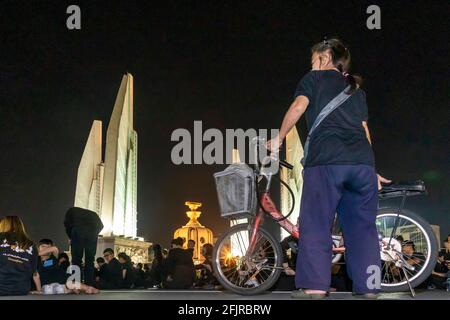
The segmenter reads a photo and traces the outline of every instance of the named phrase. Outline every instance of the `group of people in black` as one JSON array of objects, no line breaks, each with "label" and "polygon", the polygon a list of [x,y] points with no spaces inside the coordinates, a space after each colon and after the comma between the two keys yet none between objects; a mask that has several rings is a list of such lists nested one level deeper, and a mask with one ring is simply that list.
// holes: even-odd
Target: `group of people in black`
[{"label": "group of people in black", "polygon": [[[103,226],[96,212],[73,207],[66,213],[65,226],[70,240],[72,261],[65,252],[60,252],[51,239],[42,239],[35,245],[27,234],[22,220],[16,216],[8,216],[0,218],[0,295],[25,295],[31,292],[49,294],[85,293],[90,294],[97,293],[101,290],[116,289],[147,288],[186,289],[195,288],[210,289],[217,288],[219,285],[214,275],[212,263],[213,244],[204,244],[200,250],[204,260],[201,264],[194,265],[194,255],[195,241],[189,240],[186,248],[184,248],[184,239],[176,238],[171,241],[171,249],[167,250],[156,244],[152,246],[153,258],[150,264],[133,264],[131,258],[123,252],[117,254],[110,248],[103,250],[103,257],[96,258],[97,266],[94,265],[96,250],[96,239]],[[295,276],[298,248],[296,238],[288,237],[281,242],[284,253],[283,274],[272,290],[292,290],[295,286]],[[444,242],[444,247],[440,252],[437,264],[431,276],[423,285],[429,289],[450,289],[450,234]],[[333,291],[349,291],[353,285],[348,277],[344,265],[335,265],[332,270],[332,280],[331,287]],[[401,243],[404,256],[412,265],[419,255],[412,241],[398,238]],[[71,277],[77,274],[78,269],[79,279]]]},{"label": "group of people in black", "polygon": [[204,244],[202,248],[203,263],[194,266],[193,257],[195,242],[192,240],[188,240],[187,249],[183,249],[184,241],[182,238],[176,238],[171,241],[171,249],[165,253],[160,244],[155,244],[152,246],[153,258],[151,263],[144,265],[140,263],[133,265],[129,256],[124,253],[119,253],[116,258],[113,250],[109,248],[104,250],[103,257],[96,258],[97,268],[95,272],[95,287],[102,289],[120,289],[143,288],[163,288],[167,289],[214,288],[218,283],[213,275],[212,266],[212,256],[213,246],[210,244]]},{"label": "group of people in black", "polygon": [[187,250],[183,248],[185,241],[181,238],[172,239],[171,249],[167,251],[157,244],[152,246],[153,256],[152,263],[147,265],[139,264],[134,265],[130,256],[123,252],[117,253],[117,259],[113,248],[108,248],[103,251],[103,256],[95,259],[98,235],[103,228],[103,223],[95,212],[80,208],[73,207],[68,210],[65,217],[64,224],[67,235],[70,240],[71,258],[65,253],[60,251],[51,239],[41,239],[36,246],[27,234],[23,221],[17,216],[0,217],[0,295],[25,295],[29,293],[58,294],[79,293],[96,294],[99,290],[145,288],[187,289],[192,288],[213,288],[217,283],[212,270],[212,254],[213,248],[211,244],[204,244],[202,248],[202,254],[205,259],[203,263],[194,266],[193,258],[195,243],[190,239],[187,244]]}]

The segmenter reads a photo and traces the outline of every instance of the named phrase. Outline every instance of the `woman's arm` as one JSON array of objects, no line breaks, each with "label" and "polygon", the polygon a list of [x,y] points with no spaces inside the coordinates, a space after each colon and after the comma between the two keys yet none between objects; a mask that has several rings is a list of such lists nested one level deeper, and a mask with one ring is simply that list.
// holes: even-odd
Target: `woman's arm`
[{"label": "woman's arm", "polygon": [[277,152],[283,141],[288,133],[294,126],[300,118],[304,113],[309,103],[309,99],[306,96],[300,95],[293,101],[285,115],[279,132],[278,136],[267,142],[266,147],[273,152]]},{"label": "woman's arm", "polygon": [[[382,175],[377,174],[378,185],[378,189],[379,191],[382,187],[381,183],[391,183],[392,181],[381,176]],[[362,125],[365,130],[366,136],[370,144],[372,145],[371,137],[367,122],[363,120]]]},{"label": "woman's arm", "polygon": [[365,120],[364,122],[363,120],[362,125],[365,130],[365,133],[368,140],[371,145],[372,145],[371,138],[367,122]]}]

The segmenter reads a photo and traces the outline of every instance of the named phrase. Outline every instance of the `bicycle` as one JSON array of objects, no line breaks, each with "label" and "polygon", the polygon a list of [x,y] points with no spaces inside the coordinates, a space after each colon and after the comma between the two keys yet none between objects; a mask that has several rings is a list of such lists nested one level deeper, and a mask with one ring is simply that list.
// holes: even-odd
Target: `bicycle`
[{"label": "bicycle", "polygon": [[[265,169],[267,165],[257,163],[254,170],[244,163],[231,165],[221,172],[214,174],[222,218],[233,219],[248,218],[248,223],[242,223],[233,226],[217,240],[213,254],[213,269],[218,280],[224,288],[242,295],[250,295],[259,294],[271,288],[277,281],[282,271],[283,254],[280,242],[263,225],[264,218],[268,216],[291,235],[298,239],[300,235],[297,226],[287,219],[292,213],[295,204],[292,204],[290,212],[284,217],[270,197],[270,189],[273,173]],[[437,240],[430,225],[419,215],[404,208],[406,197],[426,194],[425,184],[420,181],[410,184],[391,184],[383,187],[379,192],[379,199],[402,198],[399,208],[387,207],[378,209],[376,222],[380,243],[381,275],[381,290],[387,292],[405,291],[409,289],[414,297],[414,288],[429,277],[436,263],[438,248]],[[332,263],[341,263],[345,256],[344,235],[333,234]],[[412,240],[415,247],[413,253],[403,251],[401,245]],[[278,164],[292,171],[294,166],[280,159]],[[295,199],[292,191],[286,183],[280,179],[281,184],[288,189],[293,200]],[[255,149],[264,141],[258,138]]]}]

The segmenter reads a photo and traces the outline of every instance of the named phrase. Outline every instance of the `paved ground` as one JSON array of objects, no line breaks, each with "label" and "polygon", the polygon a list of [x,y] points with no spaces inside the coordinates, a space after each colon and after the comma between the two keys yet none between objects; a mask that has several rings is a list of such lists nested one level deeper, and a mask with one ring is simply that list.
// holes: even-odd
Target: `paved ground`
[{"label": "paved ground", "polygon": [[[18,297],[0,297],[0,300],[19,300],[23,299],[30,300],[291,300],[290,292],[273,292],[255,296],[241,296],[227,292],[217,291],[195,290],[185,290],[181,291],[175,290],[158,290],[151,289],[147,290],[104,291],[97,295],[61,295],[55,296],[33,295]],[[415,300],[450,300],[450,293],[440,290],[434,290],[432,291],[417,291]],[[380,295],[380,299],[387,300],[411,300],[413,299],[409,293],[384,293]],[[332,293],[329,299],[336,300],[353,300],[351,293],[343,293]]]}]

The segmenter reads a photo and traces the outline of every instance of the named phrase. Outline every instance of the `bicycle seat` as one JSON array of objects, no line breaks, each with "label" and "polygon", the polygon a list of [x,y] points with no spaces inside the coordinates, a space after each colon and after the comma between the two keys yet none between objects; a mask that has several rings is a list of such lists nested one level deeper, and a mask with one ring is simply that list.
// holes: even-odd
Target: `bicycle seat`
[{"label": "bicycle seat", "polygon": [[378,192],[382,193],[403,192],[424,193],[426,190],[425,185],[423,181],[419,180],[411,183],[392,183],[388,185],[383,185],[381,190]]}]

